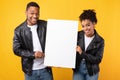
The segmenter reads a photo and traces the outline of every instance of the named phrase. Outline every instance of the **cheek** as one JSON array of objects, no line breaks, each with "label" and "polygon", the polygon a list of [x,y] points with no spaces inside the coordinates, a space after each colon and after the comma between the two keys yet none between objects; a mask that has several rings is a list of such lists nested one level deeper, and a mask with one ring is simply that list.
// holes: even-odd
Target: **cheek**
[{"label": "cheek", "polygon": [[84,30],[84,28],[81,29]]},{"label": "cheek", "polygon": [[28,17],[31,17],[33,15],[31,14],[27,14]]},{"label": "cheek", "polygon": [[90,29],[94,29],[95,26],[93,25],[89,26],[92,28]]},{"label": "cheek", "polygon": [[85,31],[85,28],[82,28],[83,31]]},{"label": "cheek", "polygon": [[91,30],[94,30],[94,27],[92,25]]},{"label": "cheek", "polygon": [[31,20],[32,20],[32,16],[28,16],[28,19]]}]

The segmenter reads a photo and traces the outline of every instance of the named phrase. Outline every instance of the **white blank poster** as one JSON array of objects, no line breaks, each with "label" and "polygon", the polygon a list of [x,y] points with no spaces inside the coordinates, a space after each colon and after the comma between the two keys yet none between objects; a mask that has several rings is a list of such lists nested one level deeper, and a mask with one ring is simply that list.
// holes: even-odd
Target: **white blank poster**
[{"label": "white blank poster", "polygon": [[68,20],[61,20],[49,19],[47,25],[46,43],[45,48],[45,58],[44,65],[49,66],[60,67],[71,68],[75,68],[75,63],[76,53],[77,37],[78,25],[78,21]]}]

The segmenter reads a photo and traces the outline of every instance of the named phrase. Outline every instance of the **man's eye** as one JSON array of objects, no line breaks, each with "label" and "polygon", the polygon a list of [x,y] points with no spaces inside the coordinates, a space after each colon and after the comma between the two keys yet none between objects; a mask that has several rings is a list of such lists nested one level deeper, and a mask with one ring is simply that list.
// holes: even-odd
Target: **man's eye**
[{"label": "man's eye", "polygon": [[33,15],[35,13],[30,13]]}]

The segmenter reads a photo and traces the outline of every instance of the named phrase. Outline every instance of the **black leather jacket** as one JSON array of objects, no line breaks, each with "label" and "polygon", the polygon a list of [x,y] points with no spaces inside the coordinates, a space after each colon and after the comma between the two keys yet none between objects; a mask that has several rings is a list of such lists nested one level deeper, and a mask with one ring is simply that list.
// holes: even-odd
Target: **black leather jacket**
[{"label": "black leather jacket", "polygon": [[85,52],[84,38],[84,32],[82,31],[78,32],[78,38],[77,45],[81,47],[83,51],[81,55],[78,53],[77,52],[76,59],[76,68],[72,70],[77,71],[78,71],[79,67],[80,67],[80,63],[83,58],[85,59],[88,72],[90,76],[95,74],[99,72],[100,68],[99,70],[99,64],[101,61],[103,56],[104,46],[104,39],[100,36],[98,34],[95,29],[95,37],[94,38],[88,47],[86,51]]},{"label": "black leather jacket", "polygon": [[[33,61],[34,57],[35,59],[33,49],[32,38],[32,34],[29,27],[27,27],[27,23],[26,21],[24,22],[15,29],[14,33],[13,46],[13,50],[16,55],[21,57],[22,65],[22,69],[24,72],[25,73],[29,75],[31,75],[32,71]],[[41,45],[43,53],[44,53],[45,45],[46,32],[46,28],[47,22],[42,20],[38,20],[37,24],[38,26],[37,31],[38,35]]]}]

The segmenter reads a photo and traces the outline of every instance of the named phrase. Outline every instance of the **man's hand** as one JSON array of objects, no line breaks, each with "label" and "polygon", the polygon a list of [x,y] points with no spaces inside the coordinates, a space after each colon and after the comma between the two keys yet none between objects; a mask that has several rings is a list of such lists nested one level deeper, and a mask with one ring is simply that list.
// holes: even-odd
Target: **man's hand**
[{"label": "man's hand", "polygon": [[43,58],[44,57],[44,53],[40,52],[41,51],[36,51],[34,54],[36,59],[37,58]]}]

